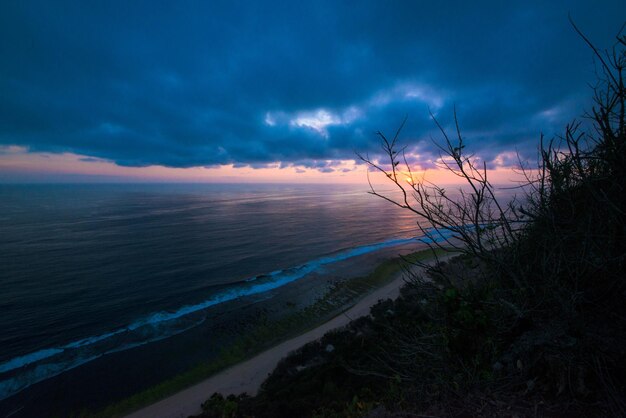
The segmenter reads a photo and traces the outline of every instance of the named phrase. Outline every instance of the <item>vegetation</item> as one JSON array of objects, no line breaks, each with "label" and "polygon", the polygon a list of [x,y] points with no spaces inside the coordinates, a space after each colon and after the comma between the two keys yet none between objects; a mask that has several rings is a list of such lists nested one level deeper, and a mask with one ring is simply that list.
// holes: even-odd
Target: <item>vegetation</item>
[{"label": "vegetation", "polygon": [[594,106],[582,121],[569,124],[563,136],[546,142],[542,137],[537,167],[522,167],[527,181],[519,188],[525,198],[503,205],[488,178],[487,166],[467,153],[458,123],[453,137],[435,120],[443,137],[440,163],[467,184],[458,199],[450,197],[444,188],[416,179],[397,142],[400,131],[391,139],[380,133],[386,164],[361,157],[374,169],[384,173],[397,188],[402,198],[395,199],[372,188],[371,192],[423,218],[423,233],[434,241],[433,247],[453,247],[462,254],[457,259],[430,267],[414,262],[426,268],[426,274],[414,274],[396,301],[383,301],[373,308],[369,317],[357,319],[344,329],[327,334],[322,340],[307,345],[281,362],[256,397],[213,398],[204,405],[205,417],[249,416],[262,417],[292,416],[339,417],[510,415],[535,416],[626,416],[626,282],[625,278],[626,212],[626,145],[624,69],[626,65],[626,36],[619,35],[614,50],[605,54],[589,43],[599,62],[600,78],[594,89]]}]

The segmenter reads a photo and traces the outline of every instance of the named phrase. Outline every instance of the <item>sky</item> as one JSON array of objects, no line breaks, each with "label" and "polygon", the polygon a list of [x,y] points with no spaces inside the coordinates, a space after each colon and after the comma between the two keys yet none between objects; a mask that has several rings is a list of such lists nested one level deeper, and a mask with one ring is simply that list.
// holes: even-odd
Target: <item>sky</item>
[{"label": "sky", "polygon": [[455,110],[468,148],[491,167],[497,178],[507,179],[519,153],[525,159],[535,159],[540,133],[550,137],[562,132],[565,124],[589,109],[597,68],[591,52],[569,24],[568,13],[582,31],[600,48],[610,48],[626,18],[624,1],[478,1],[474,2],[372,1],[255,2],[251,1],[4,1],[0,6],[0,182],[78,181],[363,182],[366,167],[357,160],[356,153],[380,157],[379,131],[392,136],[405,117],[407,122],[399,137],[415,170],[436,173],[437,154],[430,139],[440,139],[430,114],[452,130]]}]

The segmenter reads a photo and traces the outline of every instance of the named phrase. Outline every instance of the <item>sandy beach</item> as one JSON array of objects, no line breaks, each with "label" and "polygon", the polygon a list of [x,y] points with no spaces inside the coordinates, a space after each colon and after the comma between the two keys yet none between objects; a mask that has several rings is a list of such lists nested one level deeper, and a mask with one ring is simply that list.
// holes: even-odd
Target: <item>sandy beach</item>
[{"label": "sandy beach", "polygon": [[201,413],[201,404],[215,392],[219,392],[225,395],[246,393],[250,395],[256,394],[262,383],[273,370],[281,359],[293,351],[310,342],[317,340],[330,330],[344,326],[354,319],[369,314],[370,308],[380,300],[397,298],[400,289],[405,283],[403,273],[397,273],[391,282],[367,295],[346,311],[323,324],[307,332],[280,344],[248,360],[225,370],[197,384],[127,416],[127,418],[182,418]]}]

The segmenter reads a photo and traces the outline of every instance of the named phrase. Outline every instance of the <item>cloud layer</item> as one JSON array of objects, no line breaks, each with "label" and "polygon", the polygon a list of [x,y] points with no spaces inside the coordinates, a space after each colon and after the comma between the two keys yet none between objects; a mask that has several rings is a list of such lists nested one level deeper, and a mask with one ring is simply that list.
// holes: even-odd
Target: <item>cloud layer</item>
[{"label": "cloud layer", "polygon": [[376,130],[392,133],[407,114],[408,121],[402,137],[428,165],[428,137],[436,132],[428,114],[429,108],[446,125],[450,124],[455,104],[471,148],[497,164],[507,164],[509,151],[533,152],[540,130],[552,135],[589,104],[589,83],[594,79],[592,55],[575,34],[567,20],[568,11],[583,30],[601,46],[609,47],[622,22],[625,9],[621,1],[541,2],[512,5],[507,2],[449,2],[444,6],[426,2],[275,2],[108,2],[24,2],[3,2],[0,11],[0,145],[26,147],[32,152],[67,152],[113,161],[122,166],[162,165],[172,167],[231,165],[261,167],[270,164],[333,170],[333,160],[354,159],[354,151],[375,155],[378,149]]}]

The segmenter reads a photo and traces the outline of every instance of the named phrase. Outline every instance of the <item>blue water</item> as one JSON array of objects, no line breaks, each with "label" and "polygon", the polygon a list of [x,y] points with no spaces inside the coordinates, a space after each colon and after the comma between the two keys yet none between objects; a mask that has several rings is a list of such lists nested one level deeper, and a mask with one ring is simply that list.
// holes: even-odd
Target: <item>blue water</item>
[{"label": "blue water", "polygon": [[104,355],[172,336],[202,323],[205,309],[224,302],[277,289],[336,262],[412,241],[418,232],[412,215],[368,194],[363,186],[309,185],[4,185],[0,186],[0,400],[35,383]]}]

